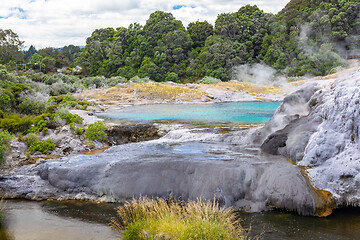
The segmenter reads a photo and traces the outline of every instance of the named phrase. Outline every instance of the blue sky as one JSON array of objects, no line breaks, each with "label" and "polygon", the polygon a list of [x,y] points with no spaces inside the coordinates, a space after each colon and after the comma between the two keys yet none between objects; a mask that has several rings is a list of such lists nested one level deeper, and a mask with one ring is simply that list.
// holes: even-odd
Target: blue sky
[{"label": "blue sky", "polygon": [[182,21],[185,27],[191,22],[198,20],[202,21],[206,20],[213,25],[218,14],[226,12],[235,12],[241,7],[247,4],[256,5],[261,9],[267,12],[278,13],[290,0],[267,1],[263,0],[227,0],[223,1],[215,0],[185,0],[181,1],[177,0],[121,0],[0,0],[1,5],[0,10],[0,28],[5,29],[11,29],[17,33],[21,40],[25,41],[25,46],[35,45],[37,49],[50,46],[55,47],[59,47],[71,44],[83,46],[86,40],[95,29],[107,27],[128,27],[129,24],[136,22],[144,25],[150,14],[156,10],[160,10],[170,12],[178,19]]}]

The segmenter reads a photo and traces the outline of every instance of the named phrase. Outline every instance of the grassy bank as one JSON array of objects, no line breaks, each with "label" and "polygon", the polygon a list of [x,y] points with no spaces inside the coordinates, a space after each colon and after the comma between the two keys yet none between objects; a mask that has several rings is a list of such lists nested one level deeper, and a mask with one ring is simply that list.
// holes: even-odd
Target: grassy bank
[{"label": "grassy bank", "polygon": [[127,203],[122,207],[118,208],[118,214],[121,219],[114,219],[112,223],[113,228],[120,232],[123,239],[180,239],[205,239],[209,240],[214,239],[249,239],[247,236],[248,232],[240,225],[239,220],[235,212],[231,209],[227,209],[220,211],[218,204],[214,201],[191,201],[187,203],[180,203],[170,200],[141,198],[138,200],[133,200]]}]

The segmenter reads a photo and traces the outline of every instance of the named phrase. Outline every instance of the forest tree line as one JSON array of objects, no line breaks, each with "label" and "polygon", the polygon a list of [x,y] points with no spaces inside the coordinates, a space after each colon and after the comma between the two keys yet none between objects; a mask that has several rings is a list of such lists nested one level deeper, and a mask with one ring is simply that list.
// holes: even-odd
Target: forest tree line
[{"label": "forest tree line", "polygon": [[120,76],[129,79],[135,76],[146,77],[158,81],[193,82],[207,76],[227,81],[231,79],[234,67],[244,64],[262,63],[271,66],[281,74],[290,76],[317,75],[326,75],[335,68],[345,64],[347,58],[360,58],[360,2],[356,0],[292,0],[277,14],[266,13],[255,6],[248,5],[240,8],[237,12],[219,14],[214,26],[206,21],[191,22],[186,29],[182,22],[174,18],[171,13],[156,11],[150,15],[144,26],[137,23],[132,24],[128,27],[96,29],[88,39],[84,48],[72,45],[61,48],[46,48],[37,50],[32,46],[25,52],[20,51],[23,43],[13,31],[7,30],[0,30],[0,63],[10,68],[19,67],[18,63],[29,63],[33,69],[40,69],[44,72],[54,72],[60,68],[73,68],[81,65],[80,74],[84,76],[103,76],[107,77]]}]

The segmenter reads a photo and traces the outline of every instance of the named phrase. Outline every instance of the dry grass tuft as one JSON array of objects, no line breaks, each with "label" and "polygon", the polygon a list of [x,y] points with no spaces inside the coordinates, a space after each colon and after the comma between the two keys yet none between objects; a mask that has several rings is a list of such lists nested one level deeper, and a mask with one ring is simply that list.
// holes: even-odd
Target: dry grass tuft
[{"label": "dry grass tuft", "polygon": [[138,200],[134,199],[118,209],[118,213],[121,219],[112,221],[112,227],[122,234],[122,239],[180,239],[205,239],[209,240],[214,239],[248,239],[248,232],[243,229],[235,212],[230,208],[219,212],[219,207],[216,201],[191,201],[185,204],[159,198],[155,200],[142,197]]}]

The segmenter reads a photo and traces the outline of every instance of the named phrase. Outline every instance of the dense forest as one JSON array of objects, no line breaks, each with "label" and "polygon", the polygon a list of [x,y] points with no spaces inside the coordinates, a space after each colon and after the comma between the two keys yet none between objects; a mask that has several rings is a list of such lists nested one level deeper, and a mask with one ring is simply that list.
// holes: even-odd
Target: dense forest
[{"label": "dense forest", "polygon": [[0,30],[0,63],[5,64],[8,70],[25,67],[40,70],[45,73],[54,72],[62,68],[65,73],[78,74],[82,76],[100,76],[110,77],[119,76],[129,79],[137,76],[141,78],[148,77],[153,81],[193,82],[208,76],[227,81],[231,79],[235,67],[244,64],[261,63],[272,67],[280,74],[291,76],[316,75],[326,75],[337,67],[345,64],[347,59],[360,57],[360,2],[356,0],[292,0],[276,15],[264,12],[257,7],[248,5],[240,8],[237,12],[219,14],[214,26],[205,21],[192,22],[185,28],[181,21],[175,19],[171,13],[157,11],[151,14],[143,27],[136,22],[127,27],[97,29],[87,38],[85,48],[71,45],[60,48],[46,48],[37,50],[32,46],[25,52],[21,51],[23,43],[12,30]]}]

